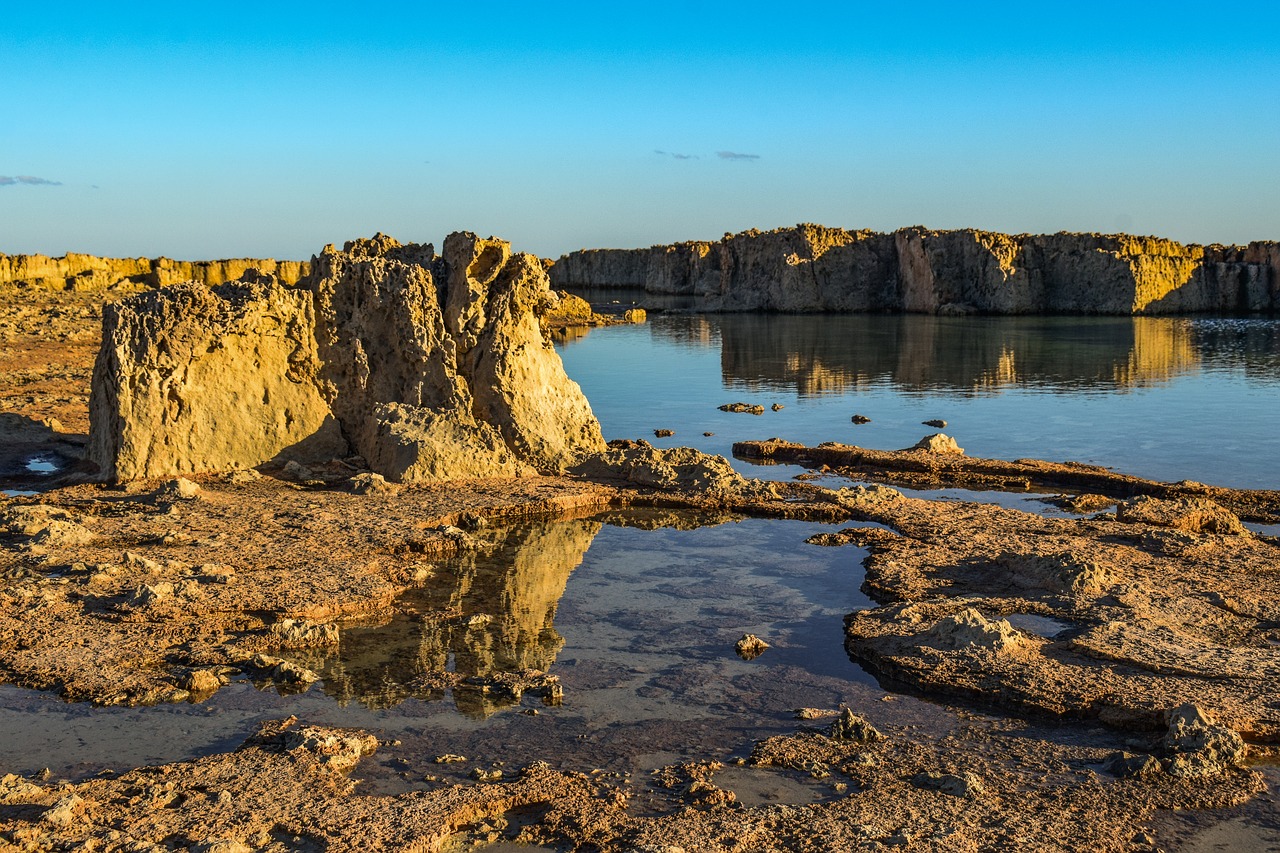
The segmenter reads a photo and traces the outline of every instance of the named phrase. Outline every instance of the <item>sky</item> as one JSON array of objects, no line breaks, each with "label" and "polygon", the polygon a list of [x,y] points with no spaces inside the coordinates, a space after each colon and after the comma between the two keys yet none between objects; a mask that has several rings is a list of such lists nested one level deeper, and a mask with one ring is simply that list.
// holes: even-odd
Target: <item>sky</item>
[{"label": "sky", "polygon": [[1209,6],[1172,3],[643,3],[328,4],[324,3],[8,4],[0,21],[0,252],[127,256],[308,258],[326,245],[383,231],[405,242],[435,242],[456,229],[502,236],[518,249],[552,257],[580,248],[644,246],[810,222],[849,228],[970,227],[1009,232],[1123,231],[1201,243],[1280,239],[1280,4],[1225,2]]}]

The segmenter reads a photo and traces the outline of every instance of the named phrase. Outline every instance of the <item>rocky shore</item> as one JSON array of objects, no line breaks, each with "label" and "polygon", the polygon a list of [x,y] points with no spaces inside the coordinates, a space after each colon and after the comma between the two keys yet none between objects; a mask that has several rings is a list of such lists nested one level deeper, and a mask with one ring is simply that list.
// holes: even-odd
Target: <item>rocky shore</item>
[{"label": "rocky shore", "polygon": [[[405,698],[400,686],[319,665],[353,623],[420,622],[413,692],[446,691],[481,715],[526,706],[522,760],[497,767],[480,736],[464,758],[448,735],[406,734],[404,742],[281,714],[233,748],[218,744],[196,759],[68,779],[0,771],[0,851],[73,849],[119,851],[457,850],[513,842],[562,851],[909,850],[1193,850],[1207,827],[1237,846],[1274,844],[1275,832],[1239,822],[1242,808],[1265,808],[1280,740],[1275,540],[1241,522],[1276,523],[1276,493],[1144,480],[1086,466],[971,459],[943,435],[898,452],[758,441],[735,451],[808,467],[803,480],[773,483],[744,479],[722,458],[635,440],[604,442],[589,407],[547,343],[549,315],[582,313],[550,290],[542,265],[465,232],[446,239],[443,252],[381,237],[324,250],[296,286],[255,271],[225,285],[105,292],[34,290],[0,304],[0,422],[4,487],[32,492],[0,497],[0,680],[106,708],[203,702],[246,681],[288,697],[323,677],[336,696],[379,694],[387,707]],[[584,736],[562,731],[554,709],[575,700],[554,675],[556,603],[595,531],[622,509],[658,509],[646,523],[671,527],[744,516],[842,523],[796,548],[865,548],[868,607],[845,617],[843,650],[878,678],[856,708],[800,708],[790,731],[754,740],[726,730],[724,757],[673,757],[650,744],[644,773],[587,772],[566,760],[575,749],[601,754]],[[1061,518],[970,502],[924,500],[885,486],[1045,489]],[[802,804],[749,802],[745,793],[762,778],[821,786],[822,796]],[[480,587],[455,561],[528,546],[540,542]],[[783,684],[734,683],[719,701],[748,706],[759,691],[788,692]],[[531,519],[586,519],[585,532],[524,530]],[[54,459],[62,470],[37,479],[22,463]],[[506,604],[486,612],[459,604],[473,593]],[[1203,826],[1173,824],[1171,816],[1205,815]],[[250,442],[220,441],[222,424]],[[405,596],[439,586],[436,600]]]},{"label": "rocky shore", "polygon": [[550,271],[555,287],[642,288],[651,293],[693,296],[697,309],[711,311],[856,312],[911,312],[941,314],[1175,314],[1200,312],[1273,311],[1280,307],[1280,242],[1255,242],[1246,246],[1186,245],[1162,238],[1093,234],[1009,235],[972,229],[937,231],[915,226],[884,234],[804,224],[789,228],[728,234],[718,242],[697,241],[639,249],[585,249],[560,257]]}]

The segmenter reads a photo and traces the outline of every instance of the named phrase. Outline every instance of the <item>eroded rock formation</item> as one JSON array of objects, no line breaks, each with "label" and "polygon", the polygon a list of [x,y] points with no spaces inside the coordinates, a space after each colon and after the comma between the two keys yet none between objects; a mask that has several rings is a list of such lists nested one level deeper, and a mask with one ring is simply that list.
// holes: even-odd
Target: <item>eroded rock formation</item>
[{"label": "eroded rock formation", "polygon": [[887,234],[803,224],[767,232],[752,230],[724,237],[720,242],[692,242],[630,250],[581,250],[560,258],[550,272],[556,286],[642,287],[653,293],[694,295],[705,310],[854,311],[900,311],[930,313],[992,313],[1165,314],[1213,311],[1269,311],[1280,307],[1280,243],[1258,242],[1241,247],[1185,245],[1161,238],[1093,234],[1009,235],[975,230],[935,231],[915,226]]},{"label": "eroded rock formation", "polygon": [[354,450],[378,473],[398,482],[414,482],[563,471],[587,453],[604,448],[597,420],[539,327],[537,313],[548,300],[549,285],[542,264],[530,255],[512,254],[508,243],[460,232],[447,238],[443,258],[429,245],[402,245],[385,235],[347,243],[341,252],[330,246],[312,261],[312,273],[295,289],[253,272],[240,281],[211,289],[190,283],[125,300],[104,312],[104,342],[95,368],[91,410],[91,458],[111,480],[256,466],[269,461],[327,459]]}]

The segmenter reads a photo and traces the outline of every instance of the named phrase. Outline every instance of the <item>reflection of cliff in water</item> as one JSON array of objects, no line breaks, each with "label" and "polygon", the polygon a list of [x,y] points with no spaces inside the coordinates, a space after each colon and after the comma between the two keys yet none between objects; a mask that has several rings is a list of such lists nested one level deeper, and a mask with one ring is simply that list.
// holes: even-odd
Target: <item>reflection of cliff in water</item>
[{"label": "reflection of cliff in water", "polygon": [[1013,385],[1047,390],[1106,389],[1148,386],[1197,370],[1201,359],[1191,320],[1164,318],[1036,318],[944,317],[925,315],[724,315],[716,317],[665,318],[653,333],[685,346],[720,340],[724,381],[753,390],[797,390],[802,397],[891,385],[905,391],[989,392]]},{"label": "reflection of cliff in water", "polygon": [[355,700],[372,707],[389,707],[409,697],[439,701],[450,688],[459,711],[480,718],[519,701],[518,695],[477,683],[452,685],[457,677],[439,677],[444,673],[481,677],[549,668],[564,643],[554,626],[555,613],[570,574],[580,563],[602,524],[582,519],[539,522],[477,535],[491,541],[486,547],[440,563],[433,578],[425,586],[407,592],[399,601],[401,611],[387,624],[374,627],[351,627],[342,631],[339,651],[324,660],[311,662],[323,677],[325,691],[339,700]]}]

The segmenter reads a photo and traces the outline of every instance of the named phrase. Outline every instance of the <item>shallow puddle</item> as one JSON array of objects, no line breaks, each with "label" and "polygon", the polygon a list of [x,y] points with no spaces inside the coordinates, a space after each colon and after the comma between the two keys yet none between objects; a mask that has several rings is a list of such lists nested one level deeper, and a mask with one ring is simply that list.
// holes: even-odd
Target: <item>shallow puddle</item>
[{"label": "shallow puddle", "polygon": [[[872,604],[859,590],[865,551],[853,547],[825,548],[805,544],[806,537],[835,527],[811,522],[706,517],[658,511],[625,511],[583,519],[549,521],[476,532],[477,549],[439,564],[427,584],[404,595],[389,622],[344,627],[337,651],[286,653],[321,674],[322,682],[288,697],[241,682],[229,684],[204,703],[150,708],[90,708],[15,688],[0,688],[0,724],[11,735],[0,744],[0,767],[24,773],[49,767],[59,776],[82,777],[99,771],[183,759],[236,746],[261,720],[295,714],[311,722],[366,728],[389,744],[360,770],[370,791],[387,792],[473,778],[475,773],[510,772],[536,759],[569,769],[642,779],[655,767],[695,758],[728,761],[745,755],[757,738],[797,730],[797,707],[869,709],[880,722],[924,713],[945,728],[944,713],[914,699],[883,703],[884,691],[843,653],[843,615]],[[525,670],[544,670],[559,678],[563,696],[509,687],[501,679]],[[734,644],[748,632],[771,644],[761,656],[748,662],[735,655]],[[435,763],[445,753],[464,756],[465,762]]]}]

